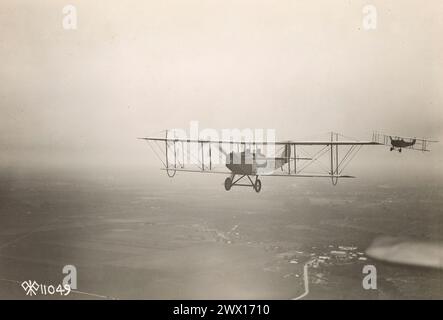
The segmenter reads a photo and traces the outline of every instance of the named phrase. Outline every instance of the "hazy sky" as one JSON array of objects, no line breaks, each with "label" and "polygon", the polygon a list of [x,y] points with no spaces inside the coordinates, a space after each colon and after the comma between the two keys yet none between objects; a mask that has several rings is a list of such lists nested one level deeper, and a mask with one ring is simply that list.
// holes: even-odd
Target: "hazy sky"
[{"label": "hazy sky", "polygon": [[[301,139],[332,130],[364,139],[371,137],[372,129],[410,136],[431,136],[443,141],[443,2],[439,0],[428,1],[290,0],[257,0],[65,1],[47,0],[43,1],[1,0],[0,5],[0,106],[0,163],[9,165],[22,162],[96,163],[107,162],[133,163],[151,158],[150,150],[134,138],[172,127],[187,128],[190,120],[199,120],[202,127],[225,128],[274,128],[281,139]],[[69,3],[77,7],[78,30],[62,29],[62,8]],[[373,4],[378,14],[377,29],[368,31],[362,27],[363,6]]]}]

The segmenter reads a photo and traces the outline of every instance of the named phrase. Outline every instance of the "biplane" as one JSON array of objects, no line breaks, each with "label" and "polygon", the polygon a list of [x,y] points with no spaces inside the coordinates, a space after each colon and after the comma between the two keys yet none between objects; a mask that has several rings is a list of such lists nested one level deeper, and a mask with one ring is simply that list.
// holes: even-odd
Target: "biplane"
[{"label": "biplane", "polygon": [[[392,150],[397,149],[401,152],[402,148],[424,151],[430,151],[428,147],[430,142],[437,142],[432,140],[391,136],[378,133],[374,133],[371,141],[360,141],[352,139],[339,140],[346,137],[340,134],[331,132],[329,140],[287,141],[251,141],[207,139],[190,139],[178,138],[171,134],[167,129],[165,137],[148,137],[138,138],[146,141],[162,163],[163,167],[169,177],[174,177],[177,172],[191,172],[221,174],[228,175],[224,182],[225,190],[229,191],[233,186],[252,187],[258,194],[262,186],[259,176],[286,177],[326,178],[331,179],[333,185],[337,184],[339,179],[356,177],[344,174],[344,170],[363,146],[386,145]],[[315,166],[317,171],[307,170]]]},{"label": "biplane", "polygon": [[401,137],[392,135],[388,135],[375,132],[373,135],[373,141],[376,141],[386,145],[390,146],[390,151],[398,150],[396,151],[401,152],[403,151],[401,150],[406,148],[426,152],[424,151],[429,151],[428,146],[429,143],[437,142],[438,141],[427,139],[419,139],[415,137],[411,138],[412,137]]}]

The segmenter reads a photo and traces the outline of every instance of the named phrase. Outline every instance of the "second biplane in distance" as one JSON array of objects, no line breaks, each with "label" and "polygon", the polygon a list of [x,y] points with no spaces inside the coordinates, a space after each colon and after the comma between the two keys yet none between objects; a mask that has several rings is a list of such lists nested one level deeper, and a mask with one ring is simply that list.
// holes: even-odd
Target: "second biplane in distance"
[{"label": "second biplane in distance", "polygon": [[437,142],[437,141],[426,139],[420,139],[408,137],[402,137],[377,133],[373,133],[373,141],[377,141],[389,146],[390,144],[390,151],[398,150],[397,151],[402,153],[402,149],[411,149],[421,151],[430,151],[428,148],[428,144],[433,142]]},{"label": "second biplane in distance", "polygon": [[[170,135],[167,129],[165,137],[148,137],[138,138],[148,142],[148,143],[163,165],[161,169],[166,171],[167,175],[172,178],[179,171],[230,175],[224,181],[225,190],[229,191],[233,186],[243,186],[252,187],[256,192],[260,192],[262,184],[259,176],[287,177],[330,178],[334,186],[342,178],[355,178],[352,176],[343,174],[344,170],[361,148],[366,145],[372,146],[381,145],[389,146],[391,150],[405,148],[422,151],[431,151],[427,148],[431,142],[437,142],[429,139],[406,138],[374,133],[371,141],[345,140],[339,140],[343,135],[336,133],[330,133],[330,140],[311,141],[243,141],[196,139],[180,139]],[[219,152],[224,156],[224,161],[220,164],[213,155]],[[267,156],[263,149],[273,148],[272,156]],[[317,167],[317,171],[306,171],[306,169]],[[191,163],[185,159],[192,159]]]}]

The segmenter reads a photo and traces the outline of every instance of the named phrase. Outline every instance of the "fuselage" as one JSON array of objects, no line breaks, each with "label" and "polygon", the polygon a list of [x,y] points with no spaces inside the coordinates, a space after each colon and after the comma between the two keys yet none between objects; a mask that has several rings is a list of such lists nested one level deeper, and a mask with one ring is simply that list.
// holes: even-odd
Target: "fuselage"
[{"label": "fuselage", "polygon": [[248,175],[257,175],[258,171],[258,168],[262,168],[267,166],[267,162],[265,158],[261,155],[254,152],[245,151],[241,152],[230,152],[226,160],[226,166],[231,172],[235,174]]},{"label": "fuselage", "polygon": [[413,140],[409,142],[405,141],[402,139],[392,139],[392,136],[391,138],[391,145],[394,147],[399,148],[403,148],[411,146],[415,144],[416,140],[417,139],[413,139]]},{"label": "fuselage", "polygon": [[259,175],[272,173],[276,169],[282,166],[287,163],[286,158],[268,158],[263,154],[259,152],[252,152],[247,150],[242,152],[232,152],[228,154],[226,161],[226,166],[233,174],[250,175]]}]

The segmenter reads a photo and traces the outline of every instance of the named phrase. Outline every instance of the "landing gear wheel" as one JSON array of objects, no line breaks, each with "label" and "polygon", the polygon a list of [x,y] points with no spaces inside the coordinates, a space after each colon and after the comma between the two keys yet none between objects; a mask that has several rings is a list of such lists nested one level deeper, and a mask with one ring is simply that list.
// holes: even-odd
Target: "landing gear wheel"
[{"label": "landing gear wheel", "polygon": [[260,179],[256,179],[254,186],[254,189],[257,193],[260,192],[261,188],[261,183]]},{"label": "landing gear wheel", "polygon": [[400,154],[402,151],[402,149],[397,150],[399,151]]},{"label": "landing gear wheel", "polygon": [[224,184],[226,192],[227,191],[229,191],[231,189],[232,185],[232,179],[229,177],[228,176],[225,180]]},{"label": "landing gear wheel", "polygon": [[395,149],[392,147],[391,146],[390,151],[393,151]]}]

